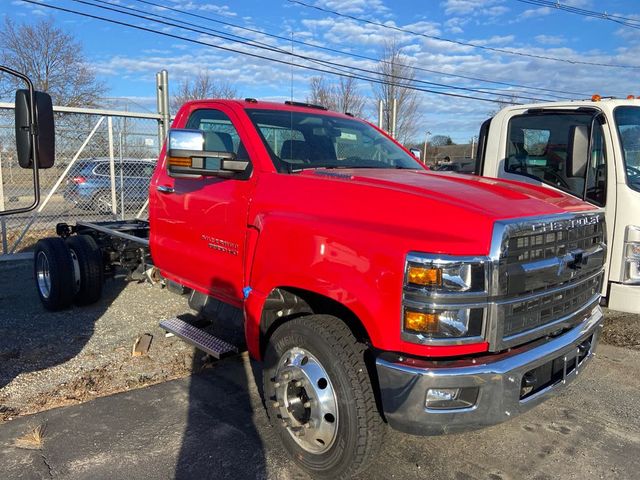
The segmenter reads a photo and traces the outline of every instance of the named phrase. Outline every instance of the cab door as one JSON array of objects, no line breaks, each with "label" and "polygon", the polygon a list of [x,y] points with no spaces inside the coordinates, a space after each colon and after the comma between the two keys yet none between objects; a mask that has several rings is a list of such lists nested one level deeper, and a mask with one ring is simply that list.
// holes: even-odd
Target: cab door
[{"label": "cab door", "polygon": [[[238,305],[242,302],[242,289],[244,285],[243,263],[247,225],[248,206],[255,184],[251,162],[245,172],[226,178],[220,176],[187,178],[171,177],[166,170],[166,157],[162,155],[162,163],[156,170],[151,182],[150,193],[150,225],[151,229],[150,246],[154,263],[166,277],[224,301]],[[225,105],[211,103],[204,108],[195,104],[183,128],[203,130],[205,137],[205,149],[211,151],[223,151],[234,152],[239,159],[250,160],[245,145],[246,133],[236,113]]]}]

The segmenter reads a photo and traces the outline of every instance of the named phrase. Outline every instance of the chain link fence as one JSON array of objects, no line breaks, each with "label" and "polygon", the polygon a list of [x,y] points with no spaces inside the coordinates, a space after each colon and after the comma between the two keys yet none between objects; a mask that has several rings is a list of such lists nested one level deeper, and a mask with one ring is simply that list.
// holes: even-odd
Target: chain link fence
[{"label": "chain link fence", "polygon": [[[38,208],[31,212],[0,217],[0,254],[12,254],[29,250],[39,238],[52,235],[58,222],[93,221],[138,218],[146,218],[146,212],[149,181],[160,149],[158,123],[160,115],[106,110],[95,110],[54,107],[56,130],[56,162],[53,168],[40,171],[41,202]],[[0,109],[0,211],[30,206],[34,200],[32,170],[21,169],[18,165],[15,149],[14,112],[10,104],[1,104]]]}]

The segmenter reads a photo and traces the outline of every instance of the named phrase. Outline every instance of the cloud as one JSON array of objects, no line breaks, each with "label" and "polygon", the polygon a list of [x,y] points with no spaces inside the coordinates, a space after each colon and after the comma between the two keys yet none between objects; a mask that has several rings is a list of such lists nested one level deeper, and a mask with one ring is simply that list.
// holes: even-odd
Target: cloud
[{"label": "cloud", "polygon": [[[237,16],[237,13],[233,12],[227,5],[218,5],[210,3],[197,3],[193,1],[175,0],[169,0],[182,10],[191,11],[210,12],[218,15],[232,17]],[[152,7],[159,10],[165,10],[163,7]]]},{"label": "cloud", "polygon": [[528,9],[526,10],[519,15],[518,18],[520,20],[532,18],[549,15],[552,10],[547,7],[540,7],[542,8]]},{"label": "cloud", "polygon": [[445,10],[445,15],[470,15],[497,16],[502,15],[509,11],[509,8],[504,5],[504,0],[445,0],[442,4]]},{"label": "cloud", "polygon": [[544,45],[557,45],[565,43],[566,39],[562,36],[548,35],[541,34],[534,37],[537,42]]},{"label": "cloud", "polygon": [[368,14],[366,15],[387,13],[391,10],[383,4],[383,0],[328,0],[326,1],[316,1],[315,5],[326,9],[339,11],[340,13],[351,14]]}]

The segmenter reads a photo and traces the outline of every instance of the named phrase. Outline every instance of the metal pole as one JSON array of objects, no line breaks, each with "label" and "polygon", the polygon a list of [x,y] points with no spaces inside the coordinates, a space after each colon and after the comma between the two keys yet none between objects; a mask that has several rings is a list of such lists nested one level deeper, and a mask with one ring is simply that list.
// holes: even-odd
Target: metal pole
[{"label": "metal pole", "polygon": [[170,128],[170,113],[168,85],[168,73],[166,70],[162,70],[161,73],[162,90],[163,120],[163,135],[162,140],[166,139]]},{"label": "metal pole", "polygon": [[[2,239],[3,254],[7,254],[8,252],[7,232],[6,225],[6,220],[4,216],[0,218],[0,225],[1,229]],[[2,161],[1,157],[2,153],[0,148],[0,211],[5,211],[4,190],[3,184],[2,165]]]},{"label": "metal pole", "polygon": [[124,186],[123,179],[124,175],[123,172],[124,168],[123,161],[123,136],[121,131],[119,134],[119,146],[120,168],[120,190],[121,212],[121,220],[125,219],[124,195]]},{"label": "metal pole", "polygon": [[383,116],[384,112],[383,101],[379,99],[378,106],[378,127],[379,129],[383,129]]},{"label": "metal pole", "polygon": [[391,135],[394,139],[396,138],[397,116],[397,99],[393,97],[392,106],[391,127]]},{"label": "metal pole", "polygon": [[117,218],[116,197],[115,169],[114,155],[113,134],[113,120],[112,116],[107,118],[108,126],[108,136],[109,162],[110,176],[111,198],[111,208],[112,214],[115,220]]},{"label": "metal pole", "polygon": [[163,121],[163,110],[162,87],[162,79],[161,74],[159,71],[156,75],[156,92],[157,110],[160,117],[158,120],[158,134],[159,144],[161,145],[163,141],[164,136]]},{"label": "metal pole", "polygon": [[427,150],[427,143],[428,137],[431,133],[432,132],[428,131],[426,132],[425,132],[424,151],[423,160],[423,162],[426,166]]}]

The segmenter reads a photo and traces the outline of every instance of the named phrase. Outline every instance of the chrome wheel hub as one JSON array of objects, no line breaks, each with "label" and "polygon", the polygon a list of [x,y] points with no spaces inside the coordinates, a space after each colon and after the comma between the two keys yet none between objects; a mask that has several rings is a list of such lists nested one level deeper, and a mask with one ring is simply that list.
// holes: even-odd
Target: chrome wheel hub
[{"label": "chrome wheel hub", "polygon": [[272,380],[275,388],[275,400],[272,405],[279,411],[279,419],[296,443],[306,451],[316,454],[320,454],[330,449],[335,440],[338,427],[338,407],[335,391],[326,371],[314,355],[303,349],[295,347],[286,352],[281,356],[275,376]]},{"label": "chrome wheel hub", "polygon": [[36,271],[37,283],[39,291],[43,298],[48,299],[50,295],[51,291],[51,281],[50,276],[49,263],[45,253],[43,251],[39,251],[36,260]]}]

